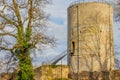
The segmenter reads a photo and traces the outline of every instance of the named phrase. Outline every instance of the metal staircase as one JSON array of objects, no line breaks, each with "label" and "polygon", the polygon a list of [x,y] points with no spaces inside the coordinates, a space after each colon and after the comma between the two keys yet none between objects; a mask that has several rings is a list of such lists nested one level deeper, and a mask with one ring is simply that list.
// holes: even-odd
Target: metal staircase
[{"label": "metal staircase", "polygon": [[45,65],[43,64],[48,65],[55,65],[57,63],[63,58],[67,55],[67,50],[65,50],[65,51],[53,58],[49,61],[46,61],[42,64]]}]

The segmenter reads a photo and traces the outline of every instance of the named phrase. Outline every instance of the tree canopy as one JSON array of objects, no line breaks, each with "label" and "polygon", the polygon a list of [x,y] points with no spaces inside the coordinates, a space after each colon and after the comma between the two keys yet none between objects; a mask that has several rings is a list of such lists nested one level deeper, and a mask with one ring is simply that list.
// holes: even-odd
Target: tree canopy
[{"label": "tree canopy", "polygon": [[18,61],[19,64],[18,65],[17,78],[19,80],[33,80],[34,72],[33,73],[33,68],[30,56],[30,50],[36,48],[40,47],[43,44],[54,44],[54,39],[44,34],[44,30],[46,25],[46,15],[44,11],[43,12],[43,7],[51,1],[49,0],[0,0],[0,49],[6,51],[10,52]]}]

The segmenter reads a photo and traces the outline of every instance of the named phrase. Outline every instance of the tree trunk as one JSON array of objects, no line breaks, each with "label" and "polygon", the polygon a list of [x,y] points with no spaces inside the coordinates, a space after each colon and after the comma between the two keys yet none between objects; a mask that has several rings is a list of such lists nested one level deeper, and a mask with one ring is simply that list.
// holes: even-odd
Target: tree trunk
[{"label": "tree trunk", "polygon": [[17,74],[17,80],[34,80],[34,73],[32,63],[30,56],[29,51],[24,51],[25,53],[20,54],[18,58],[19,58],[19,70]]}]

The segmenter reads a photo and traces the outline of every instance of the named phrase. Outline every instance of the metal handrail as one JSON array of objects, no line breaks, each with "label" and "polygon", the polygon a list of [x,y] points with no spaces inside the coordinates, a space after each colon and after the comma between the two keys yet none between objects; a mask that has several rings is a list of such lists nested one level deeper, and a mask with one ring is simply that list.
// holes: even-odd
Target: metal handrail
[{"label": "metal handrail", "polygon": [[45,65],[43,64],[48,65],[54,65],[60,61],[60,60],[66,56],[67,56],[67,50],[65,50],[65,51],[53,58],[49,61],[46,61],[42,64]]}]

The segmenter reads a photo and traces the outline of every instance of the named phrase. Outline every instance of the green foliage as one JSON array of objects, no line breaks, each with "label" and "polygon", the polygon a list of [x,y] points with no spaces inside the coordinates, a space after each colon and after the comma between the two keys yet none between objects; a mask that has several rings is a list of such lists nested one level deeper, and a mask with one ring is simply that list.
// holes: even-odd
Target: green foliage
[{"label": "green foliage", "polygon": [[56,80],[71,80],[68,78],[59,78],[57,79],[53,79]]},{"label": "green foliage", "polygon": [[51,65],[50,67],[55,68],[59,67],[56,65]]},{"label": "green foliage", "polygon": [[[52,68],[54,68],[61,67],[61,65],[48,65]],[[62,65],[62,67],[66,67],[65,65]]]},{"label": "green foliage", "polygon": [[[39,45],[44,44],[42,43],[48,44],[52,42],[44,35],[40,36],[39,35],[39,34],[41,30],[42,23],[46,20],[45,14],[43,14],[42,7],[44,7],[40,5],[44,5],[50,1],[48,0],[11,0],[11,3],[4,1],[0,1],[1,11],[0,9],[1,13],[0,12],[1,23],[2,25],[0,31],[3,32],[0,36],[10,36],[11,38],[15,38],[16,40],[13,44],[11,43],[6,43],[10,41],[4,40],[2,40],[1,43],[5,43],[5,47],[1,45],[0,48],[0,49],[5,50],[7,50],[12,53],[10,54],[16,54],[13,56],[15,56],[18,62],[18,71],[14,73],[17,73],[17,77],[16,75],[17,80],[34,80],[34,73],[32,63],[30,56],[30,49],[35,48],[36,48],[35,45],[37,44]],[[11,26],[12,29],[13,27],[13,31],[5,31],[6,28]],[[8,45],[12,46],[10,45],[14,46],[10,48],[6,47],[7,45]],[[6,15],[6,9],[9,14],[10,12],[10,15]],[[8,6],[6,8],[6,5],[10,5]],[[12,2],[12,6],[11,4]],[[43,34],[42,32],[41,34]],[[37,39],[36,37],[37,35]],[[41,44],[39,44],[40,42]],[[41,21],[42,19],[42,22]]]},{"label": "green foliage", "polygon": [[31,60],[29,56],[30,55],[25,56],[20,56],[19,59],[20,57],[19,61],[20,59],[19,68],[20,69],[17,75],[17,80],[34,80],[33,75],[34,77],[34,74]]}]

